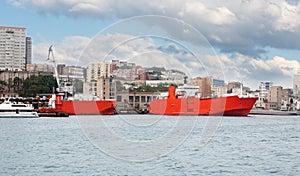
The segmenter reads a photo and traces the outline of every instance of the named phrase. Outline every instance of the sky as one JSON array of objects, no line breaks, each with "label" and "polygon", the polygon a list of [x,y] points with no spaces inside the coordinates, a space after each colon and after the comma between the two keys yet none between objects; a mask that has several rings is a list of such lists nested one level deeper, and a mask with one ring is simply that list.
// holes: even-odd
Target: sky
[{"label": "sky", "polygon": [[86,66],[88,62],[113,59],[119,59],[137,63],[144,66],[163,66],[187,71],[190,76],[210,76],[231,81],[240,81],[252,89],[257,89],[261,81],[271,81],[276,85],[280,85],[286,88],[291,88],[293,75],[299,70],[300,52],[300,2],[296,0],[279,0],[275,1],[263,0],[244,0],[236,1],[214,0],[209,1],[199,0],[167,0],[163,1],[155,0],[150,1],[84,0],[6,0],[0,2],[0,26],[8,26],[25,27],[28,36],[32,36],[33,44],[33,63],[45,63],[49,46],[53,44],[56,63]]}]

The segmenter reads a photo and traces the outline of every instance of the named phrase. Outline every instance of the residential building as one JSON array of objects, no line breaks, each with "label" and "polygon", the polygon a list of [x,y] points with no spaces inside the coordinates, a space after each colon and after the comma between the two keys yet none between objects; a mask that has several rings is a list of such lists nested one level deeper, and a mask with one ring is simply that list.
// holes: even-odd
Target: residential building
[{"label": "residential building", "polygon": [[283,94],[283,90],[282,86],[271,86],[267,94],[267,95],[266,99],[267,97],[266,109],[280,110],[281,109],[281,105]]},{"label": "residential building", "polygon": [[92,80],[98,80],[100,78],[109,78],[111,74],[110,68],[111,70],[110,62],[106,62],[102,61],[100,62],[91,62],[88,64],[87,75],[87,81],[90,82]]},{"label": "residential building", "polygon": [[191,84],[195,86],[199,86],[199,91],[200,97],[211,97],[211,78],[209,77],[196,77],[191,80]]},{"label": "residential building", "polygon": [[16,27],[14,27],[0,26],[0,70],[19,70],[17,71],[25,70],[26,62],[26,28]]},{"label": "residential building", "polygon": [[115,99],[116,85],[112,78],[102,78],[104,77],[100,78],[96,81],[97,80],[93,80],[90,82],[85,82],[83,85],[83,94],[86,96],[92,96],[93,98],[100,99]]}]

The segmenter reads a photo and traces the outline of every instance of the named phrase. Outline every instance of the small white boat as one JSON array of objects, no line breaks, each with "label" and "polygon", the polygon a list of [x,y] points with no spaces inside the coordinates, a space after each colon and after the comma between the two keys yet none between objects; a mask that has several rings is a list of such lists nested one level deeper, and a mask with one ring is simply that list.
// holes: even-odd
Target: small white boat
[{"label": "small white boat", "polygon": [[1,105],[0,103],[0,118],[37,118],[39,117],[38,114],[31,105],[27,104],[19,104],[8,101],[4,101]]},{"label": "small white boat", "polygon": [[284,115],[282,116],[287,115],[285,116],[290,115],[300,115],[300,111],[297,110],[293,111],[287,111],[275,110],[271,110],[259,109],[253,108],[250,112],[250,114],[257,115]]}]

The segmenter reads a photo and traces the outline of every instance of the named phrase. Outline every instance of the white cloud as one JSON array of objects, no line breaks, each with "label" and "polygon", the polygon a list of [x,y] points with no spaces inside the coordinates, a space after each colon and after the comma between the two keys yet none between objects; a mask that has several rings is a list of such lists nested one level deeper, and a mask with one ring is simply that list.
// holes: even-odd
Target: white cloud
[{"label": "white cloud", "polygon": [[85,47],[86,47],[90,40],[89,38],[80,36],[73,36],[69,37],[66,37],[62,42],[58,43],[48,43],[48,42],[37,44],[39,45],[33,45],[33,61],[37,63],[46,63],[46,61],[48,54],[48,50],[50,46],[50,45],[54,45],[53,50],[56,63],[63,63],[76,65],[81,53]]},{"label": "white cloud", "polygon": [[286,31],[295,32],[295,30],[299,27],[300,23],[300,21],[298,20],[300,16],[300,5],[297,6],[291,5],[286,2],[281,2],[279,6],[278,4],[276,7],[278,9],[274,10],[274,9],[270,12],[274,13],[272,14],[276,13],[276,17],[278,17],[274,24],[275,29],[281,31]]},{"label": "white cloud", "polygon": [[273,81],[275,85],[280,85],[286,88],[287,87],[292,88],[292,79],[293,75],[297,73],[297,71],[300,67],[300,63],[295,60],[289,60],[282,57],[276,56],[271,59],[266,60],[254,58],[240,54],[236,54],[233,58],[229,58],[225,55],[221,55],[220,58],[224,65],[224,71],[225,77],[227,81],[241,81],[245,84],[253,89],[257,89],[260,81],[267,81],[265,80]]},{"label": "white cloud", "polygon": [[180,13],[181,17],[189,16],[193,17],[197,19],[201,19],[208,23],[217,24],[215,25],[229,24],[233,23],[233,22],[235,19],[235,14],[228,9],[228,8],[224,6],[209,8],[199,1],[187,1],[184,7]]},{"label": "white cloud", "polygon": [[[178,69],[184,71],[190,76],[211,76],[228,81],[242,81],[246,86],[250,86],[252,89],[256,89],[259,82],[267,80],[272,81],[277,85],[281,85],[284,87],[292,87],[292,77],[300,67],[299,61],[293,60],[289,60],[283,57],[276,56],[271,59],[264,60],[236,53],[232,57],[222,54],[217,56],[208,54],[204,55],[198,54],[199,58],[195,58],[192,54],[187,52],[182,48],[173,44],[169,44],[166,46],[159,46],[154,42],[152,38],[133,38],[133,36],[121,34],[114,35],[99,35],[92,40],[86,37],[76,36],[66,37],[62,42],[54,44],[54,53],[57,63],[65,63],[68,65],[76,65],[87,66],[88,61],[101,61],[107,56],[106,60],[118,59],[136,63],[138,65],[151,67],[154,66],[165,67],[169,69]],[[33,46],[35,61],[45,62],[50,43],[44,43]]]},{"label": "white cloud", "polygon": [[[269,0],[263,1],[260,0],[242,1],[210,0],[212,1],[197,0],[189,0],[185,1],[177,0],[170,0],[162,1],[158,0],[146,1],[121,1],[113,0],[109,1],[99,0],[56,0],[50,1],[42,0],[9,0],[12,5],[25,7],[44,14],[64,15],[75,17],[87,17],[105,20],[110,19],[122,19],[135,16],[146,15],[162,15],[177,18],[191,24],[204,34],[212,44],[223,52],[238,52],[244,54],[255,56],[259,56],[261,53],[265,52],[263,48],[267,46],[277,48],[285,48],[300,49],[300,40],[296,40],[300,35],[300,3],[291,3],[284,0],[273,1]],[[169,33],[178,33],[174,27]],[[161,25],[169,30],[167,25]]]},{"label": "white cloud", "polygon": [[[149,1],[124,1],[120,2],[115,0],[108,1],[88,0],[83,1],[75,0],[56,0],[50,1],[42,0],[10,0],[11,5],[28,8],[43,13],[76,17],[81,16],[99,19],[121,19],[139,15],[163,15],[178,18],[194,26],[207,37],[214,47],[222,52],[235,53],[242,53],[240,54],[235,54],[231,57],[222,54],[218,56],[224,66],[223,70],[219,70],[218,76],[224,73],[226,80],[241,81],[253,88],[257,87],[257,83],[262,80],[270,80],[285,87],[291,87],[291,77],[296,72],[299,67],[299,62],[282,57],[277,56],[269,59],[261,59],[254,57],[264,52],[264,47],[284,49],[293,49],[300,50],[300,20],[300,3],[290,3],[284,0],[272,1],[250,0],[236,1],[214,0],[210,1],[198,0],[200,1],[190,0],[185,1],[177,0],[172,0],[161,1],[157,0]],[[85,37],[68,37],[60,43],[55,44],[55,55],[58,62],[74,63],[79,58],[84,59],[79,62],[85,63],[90,59],[103,59],[112,48],[117,48],[111,54],[126,58],[137,59],[143,64],[151,62],[151,64],[160,64],[151,58],[156,58],[160,57],[165,59],[161,64],[168,64],[167,60],[177,59],[181,62],[185,62],[191,68],[200,68],[204,65],[209,73],[213,73],[211,69],[220,68],[219,66],[214,68],[218,62],[213,55],[202,55],[203,62],[195,61],[192,55],[173,54],[164,55],[164,51],[157,49],[156,43],[148,38],[143,38],[130,41],[131,36],[124,34],[112,35],[114,36],[106,35],[100,36],[93,40]],[[169,24],[161,24],[161,27],[173,35],[183,36],[192,41],[197,36],[189,35],[189,31],[183,28],[179,29]],[[52,43],[42,43],[33,47],[34,59],[41,62],[46,59],[48,48]],[[81,57],[81,51],[90,44],[85,53]],[[126,44],[120,45],[120,42],[129,40]],[[145,59],[139,59],[142,53]]]}]

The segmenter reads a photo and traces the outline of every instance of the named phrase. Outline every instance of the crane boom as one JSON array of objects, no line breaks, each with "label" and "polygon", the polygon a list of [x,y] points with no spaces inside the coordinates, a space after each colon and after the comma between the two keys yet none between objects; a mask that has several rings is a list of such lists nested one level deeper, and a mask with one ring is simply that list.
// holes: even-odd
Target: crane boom
[{"label": "crane boom", "polygon": [[[47,60],[51,60],[53,63],[55,74],[56,79],[58,87],[59,90],[60,88],[60,82],[58,74],[57,67],[54,56],[53,51],[53,45],[52,45],[49,47],[48,56]],[[52,55],[52,60],[50,59],[50,55]]]}]

